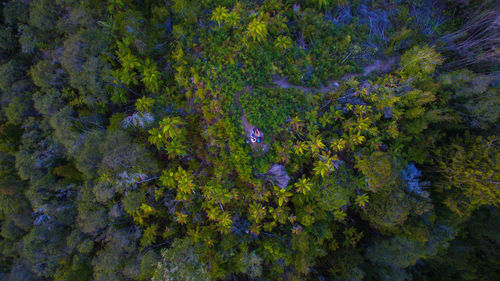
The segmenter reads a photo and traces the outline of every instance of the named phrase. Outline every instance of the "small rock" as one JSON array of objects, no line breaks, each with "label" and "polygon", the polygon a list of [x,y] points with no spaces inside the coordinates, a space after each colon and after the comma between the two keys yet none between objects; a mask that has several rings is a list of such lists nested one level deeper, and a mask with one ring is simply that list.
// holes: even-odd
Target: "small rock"
[{"label": "small rock", "polygon": [[393,114],[393,107],[388,107],[384,108],[384,118],[387,119],[388,119],[392,118]]},{"label": "small rock", "polygon": [[290,178],[288,175],[284,166],[279,164],[274,164],[266,173],[266,178],[273,182],[275,185],[283,189],[287,187],[289,180],[290,182]]}]

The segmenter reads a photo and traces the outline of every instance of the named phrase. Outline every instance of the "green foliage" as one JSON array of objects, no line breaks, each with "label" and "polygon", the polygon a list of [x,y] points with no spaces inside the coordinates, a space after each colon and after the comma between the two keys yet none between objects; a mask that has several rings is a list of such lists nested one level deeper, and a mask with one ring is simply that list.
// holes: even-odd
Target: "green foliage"
[{"label": "green foliage", "polygon": [[137,236],[137,231],[129,231],[123,229],[111,228],[108,232],[107,239],[104,247],[97,251],[92,259],[93,273],[93,278],[96,280],[121,280],[129,278],[130,279],[139,279],[140,275],[140,258],[137,254],[138,249],[136,248]]},{"label": "green foliage", "polygon": [[177,171],[172,171],[164,170],[161,175],[160,180],[163,185],[168,188],[177,190],[177,194],[176,199],[179,200],[188,200],[193,192],[194,193],[195,186],[193,177],[186,171],[180,167],[178,167]]},{"label": "green foliage", "polygon": [[272,89],[258,88],[260,89],[255,89],[250,93],[243,94],[240,98],[241,105],[249,123],[256,126],[266,134],[268,132],[273,133],[281,126],[285,124],[286,120],[291,117],[295,110],[298,110],[301,106],[301,101],[303,100],[303,96],[298,92],[294,90]]},{"label": "green foliage", "polygon": [[128,172],[132,174],[146,172],[155,173],[159,170],[156,161],[151,156],[150,152],[142,145],[134,142],[131,136],[123,131],[119,130],[117,131],[108,131],[105,140],[99,144],[99,151],[102,157],[100,168],[101,174],[119,178],[121,176],[125,177]]},{"label": "green foliage", "polygon": [[342,222],[347,216],[348,215],[344,212],[340,210],[336,210],[335,212],[334,210],[334,214],[335,220]]},{"label": "green foliage", "polygon": [[55,273],[62,256],[62,248],[64,245],[64,232],[61,226],[56,227],[55,225],[51,227],[47,226],[34,227],[31,232],[23,238],[23,255],[29,263],[29,265],[39,277],[48,277]]},{"label": "green foliage", "polygon": [[327,8],[328,4],[329,4],[329,0],[316,0],[311,2],[314,2],[317,7],[317,8],[321,9],[323,8]]},{"label": "green foliage", "polygon": [[8,123],[0,125],[0,151],[13,154],[17,151],[17,147],[19,143],[19,141],[22,135],[22,129],[18,126]]}]

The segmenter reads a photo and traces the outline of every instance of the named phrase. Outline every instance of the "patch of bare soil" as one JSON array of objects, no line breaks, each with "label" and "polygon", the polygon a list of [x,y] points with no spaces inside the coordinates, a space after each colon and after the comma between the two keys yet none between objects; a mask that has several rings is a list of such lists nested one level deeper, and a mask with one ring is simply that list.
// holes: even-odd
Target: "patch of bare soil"
[{"label": "patch of bare soil", "polygon": [[[239,97],[243,94],[247,92],[251,91],[251,87],[246,87],[245,89],[237,93],[235,97],[235,102],[242,110],[241,120],[244,128],[246,140],[250,139],[253,130],[256,126],[250,124],[247,119],[244,111],[239,102]],[[266,144],[263,141],[259,143],[250,143],[250,144],[253,148],[260,149],[264,151],[268,151],[268,145]],[[261,129],[261,134],[263,140],[264,133]]]},{"label": "patch of bare soil", "polygon": [[366,76],[372,72],[375,71],[385,73],[391,72],[393,70],[397,60],[397,57],[392,57],[386,60],[378,60],[371,64],[365,67],[363,75]]}]

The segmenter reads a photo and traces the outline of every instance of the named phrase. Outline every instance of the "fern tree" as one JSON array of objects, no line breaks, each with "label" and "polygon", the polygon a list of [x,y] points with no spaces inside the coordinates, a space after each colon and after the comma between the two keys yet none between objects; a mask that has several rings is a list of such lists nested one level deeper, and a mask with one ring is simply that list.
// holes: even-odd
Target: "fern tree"
[{"label": "fern tree", "polygon": [[247,28],[248,32],[248,35],[255,41],[259,42],[264,41],[268,33],[267,26],[267,25],[259,16],[258,18],[254,18],[249,24]]},{"label": "fern tree", "polygon": [[169,152],[169,157],[173,157],[185,154],[187,152],[187,148],[185,144],[185,139],[186,131],[184,127],[184,123],[180,117],[165,117],[160,123],[160,127],[151,129],[149,131],[150,137],[149,135],[148,141],[152,144],[156,145],[158,149],[164,148]]}]

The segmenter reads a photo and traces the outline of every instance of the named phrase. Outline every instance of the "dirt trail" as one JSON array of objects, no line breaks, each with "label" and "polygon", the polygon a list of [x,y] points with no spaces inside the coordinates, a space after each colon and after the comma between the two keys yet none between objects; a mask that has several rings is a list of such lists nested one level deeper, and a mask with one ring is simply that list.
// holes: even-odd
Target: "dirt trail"
[{"label": "dirt trail", "polygon": [[[246,88],[241,91],[235,94],[235,102],[237,105],[242,111],[241,119],[245,132],[245,136],[248,140],[251,136],[252,132],[255,127],[255,126],[250,124],[247,119],[244,111],[240,104],[239,99],[242,93],[245,93],[250,91],[253,89],[250,87],[244,87]],[[252,146],[256,147],[260,147],[263,151],[267,151],[268,149],[268,145],[263,142],[259,143],[251,143]],[[262,138],[264,136],[264,132],[261,131]]]},{"label": "dirt trail", "polygon": [[244,112],[243,112],[241,117],[242,123],[244,127],[246,137],[249,138],[250,138],[252,131],[255,126],[252,125],[248,123],[248,121]]},{"label": "dirt trail", "polygon": [[363,75],[366,76],[372,72],[374,71],[378,71],[383,73],[387,73],[392,71],[397,61],[397,57],[392,57],[386,60],[378,60],[371,64],[365,67]]},{"label": "dirt trail", "polygon": [[318,93],[316,92],[325,93],[330,92],[338,87],[338,83],[334,80],[330,80],[327,86],[323,86],[320,88],[308,87],[295,85],[290,83],[286,78],[278,78],[274,80],[273,79],[273,83],[279,87],[285,89],[292,88],[297,89],[304,92],[311,92]]},{"label": "dirt trail", "polygon": [[242,93],[250,91],[252,89],[249,87],[247,87],[241,91],[236,93],[235,98],[235,102],[237,106],[241,109],[242,109],[242,118],[241,116],[242,123],[244,127],[245,133],[247,137],[250,137],[252,130],[255,127],[248,123],[245,113],[244,114],[243,109],[240,104],[239,99]]},{"label": "dirt trail", "polygon": [[[366,76],[375,71],[385,73],[391,72],[394,68],[397,61],[397,57],[392,57],[385,60],[378,60],[371,64],[366,66],[363,73],[350,73],[343,76],[339,81],[348,80],[353,77],[357,77],[362,75]],[[300,86],[292,84],[285,78],[277,78],[272,81],[276,86],[284,89],[293,88],[300,90],[304,92],[323,93],[327,93],[332,91],[338,88],[339,84],[336,80],[329,80],[327,85],[319,88]]]}]

